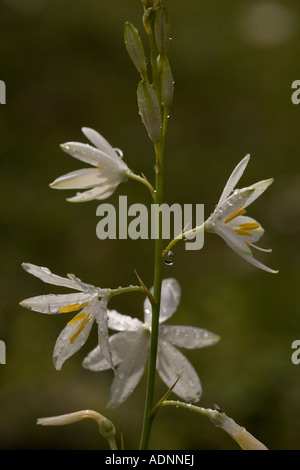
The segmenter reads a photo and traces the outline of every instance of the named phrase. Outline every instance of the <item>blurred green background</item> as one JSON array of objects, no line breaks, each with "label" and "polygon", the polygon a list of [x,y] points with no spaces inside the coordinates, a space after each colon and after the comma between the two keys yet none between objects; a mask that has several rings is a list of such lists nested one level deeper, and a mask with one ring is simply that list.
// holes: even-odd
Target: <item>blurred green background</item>
[{"label": "blurred green background", "polygon": [[[26,273],[20,266],[23,261],[45,266],[61,276],[71,271],[84,281],[103,287],[136,284],[135,269],[150,287],[153,279],[153,241],[112,240],[100,241],[95,234],[97,201],[80,205],[64,202],[74,191],[53,191],[47,185],[57,177],[83,165],[59,150],[59,144],[71,140],[86,142],[80,127],[90,126],[104,135],[113,146],[122,148],[127,166],[153,180],[153,150],[137,111],[136,94],[138,76],[126,52],[123,37],[124,22],[129,20],[139,29],[143,38],[142,5],[139,0],[23,0],[2,0],[0,6],[0,79],[6,81],[7,102],[0,110],[1,200],[1,270],[0,337],[6,344],[6,365],[0,365],[0,449],[107,449],[107,444],[98,433],[96,424],[86,421],[62,428],[43,428],[36,425],[36,418],[91,408],[103,413],[114,422],[118,432],[122,424],[126,449],[137,449],[141,429],[145,391],[145,376],[132,396],[119,408],[110,412],[105,409],[113,372],[97,374],[82,369],[81,361],[96,343],[96,329],[82,349],[67,361],[59,373],[52,365],[52,353],[56,338],[66,323],[66,316],[48,316],[22,309],[18,304],[23,298],[58,291]],[[179,243],[174,250],[175,264],[165,268],[165,277],[175,277],[182,286],[181,304],[169,323],[203,327],[220,335],[221,341],[214,347],[184,352],[198,371],[203,385],[202,406],[211,407],[216,403],[239,424],[244,426],[271,449],[300,449],[300,367],[291,362],[291,343],[300,337],[299,279],[300,269],[299,233],[300,229],[300,107],[291,103],[292,82],[300,78],[300,5],[298,0],[275,1],[165,0],[173,29],[169,57],[175,81],[175,92],[166,145],[165,202],[204,203],[207,217],[213,209],[232,169],[249,152],[252,157],[240,185],[246,186],[262,179],[275,177],[274,185],[249,209],[249,214],[260,221],[266,231],[260,245],[273,248],[273,254],[255,253],[259,259],[281,273],[272,275],[254,268],[231,251],[219,237],[207,234],[203,251],[187,251]],[[151,449],[239,449],[230,437],[202,417],[179,409],[165,408],[155,418],[150,444]],[[138,294],[131,294],[114,300],[111,306],[126,314],[142,318],[143,297]],[[128,202],[150,202],[145,188],[133,182],[121,185],[108,202],[117,204],[119,195],[128,195]],[[156,399],[166,392],[158,377]]]}]

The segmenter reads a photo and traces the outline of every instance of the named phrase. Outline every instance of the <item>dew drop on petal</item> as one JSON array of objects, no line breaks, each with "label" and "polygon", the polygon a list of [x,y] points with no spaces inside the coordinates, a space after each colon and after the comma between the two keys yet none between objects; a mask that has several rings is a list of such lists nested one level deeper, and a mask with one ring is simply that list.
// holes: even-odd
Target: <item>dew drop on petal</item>
[{"label": "dew drop on petal", "polygon": [[121,150],[122,149],[116,148],[114,149],[117,154],[120,158],[123,158],[123,151]]}]

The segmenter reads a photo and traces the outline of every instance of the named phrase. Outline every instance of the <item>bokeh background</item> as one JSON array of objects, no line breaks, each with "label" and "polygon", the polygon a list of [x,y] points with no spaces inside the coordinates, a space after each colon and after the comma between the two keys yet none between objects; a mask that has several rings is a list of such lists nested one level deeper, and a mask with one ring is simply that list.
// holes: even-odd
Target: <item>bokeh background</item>
[{"label": "bokeh background", "polygon": [[[126,52],[123,37],[124,21],[131,21],[145,38],[141,21],[142,5],[139,0],[22,0],[0,0],[0,79],[5,81],[7,89],[6,102],[0,110],[1,204],[1,264],[0,339],[6,342],[6,365],[0,365],[0,449],[107,449],[107,443],[98,433],[96,423],[85,421],[62,428],[43,428],[36,425],[36,418],[91,408],[103,413],[114,422],[119,434],[122,425],[126,449],[137,449],[141,429],[145,391],[145,376],[134,393],[120,408],[110,411],[105,408],[113,372],[96,374],[83,369],[80,362],[96,343],[96,328],[84,347],[65,363],[60,373],[53,368],[52,353],[56,338],[66,323],[66,316],[48,316],[22,309],[18,304],[23,298],[58,291],[26,273],[21,267],[23,260],[45,266],[61,276],[72,271],[84,281],[104,287],[136,284],[135,269],[150,287],[153,279],[153,241],[112,240],[100,241],[96,236],[96,201],[80,205],[65,202],[68,192],[51,190],[47,185],[57,177],[83,165],[60,151],[59,144],[71,140],[86,142],[80,127],[89,126],[101,132],[113,146],[121,148],[128,166],[153,181],[153,149],[137,112],[136,93],[138,75]],[[300,229],[300,107],[291,103],[292,82],[300,78],[300,5],[298,0],[237,0],[225,1],[165,0],[173,29],[169,57],[175,81],[175,92],[166,145],[165,202],[204,203],[207,216],[213,210],[230,172],[248,152],[252,158],[240,183],[244,186],[274,176],[274,183],[249,211],[267,230],[260,245],[273,248],[272,254],[256,253],[259,259],[281,272],[275,276],[256,269],[237,256],[215,235],[206,236],[204,250],[187,252],[179,243],[174,251],[175,263],[165,268],[165,277],[175,277],[182,285],[182,302],[170,323],[200,326],[220,335],[221,341],[213,347],[194,351],[183,351],[199,372],[203,387],[202,406],[212,407],[215,402],[238,423],[244,426],[271,449],[300,449],[300,366],[291,362],[291,343],[300,337],[299,277],[300,273],[299,233]],[[202,417],[180,409],[164,408],[155,419],[150,444],[150,449],[239,449],[229,436]],[[114,299],[113,307],[126,314],[142,318],[143,298],[137,293]],[[108,202],[117,204],[119,195],[128,195],[128,202],[150,202],[145,188],[133,182],[121,185]],[[166,392],[158,377],[156,399]]]}]

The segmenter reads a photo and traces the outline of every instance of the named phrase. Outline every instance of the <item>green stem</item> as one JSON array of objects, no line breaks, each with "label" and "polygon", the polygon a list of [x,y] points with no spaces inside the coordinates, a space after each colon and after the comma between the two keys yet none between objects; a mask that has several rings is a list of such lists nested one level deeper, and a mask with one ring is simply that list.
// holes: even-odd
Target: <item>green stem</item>
[{"label": "green stem", "polygon": [[155,198],[155,191],[153,187],[149,181],[144,177],[137,175],[134,173],[130,171],[127,174],[128,178],[139,182],[145,185],[149,190],[153,199]]},{"label": "green stem", "polygon": [[179,242],[181,240],[189,237],[193,235],[201,232],[205,230],[205,221],[203,224],[192,229],[187,231],[184,231],[181,233],[171,241],[163,251],[162,253],[162,257],[165,258],[165,257],[169,251],[173,248],[175,244]]}]

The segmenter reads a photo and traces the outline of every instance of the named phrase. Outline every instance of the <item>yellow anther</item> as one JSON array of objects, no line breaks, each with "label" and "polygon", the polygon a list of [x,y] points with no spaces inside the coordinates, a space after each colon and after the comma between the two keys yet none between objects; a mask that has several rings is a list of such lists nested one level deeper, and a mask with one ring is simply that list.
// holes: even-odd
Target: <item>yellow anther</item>
[{"label": "yellow anther", "polygon": [[70,325],[85,318],[86,314],[87,313],[82,312],[82,313],[77,314],[74,318],[67,323],[67,325]]},{"label": "yellow anther", "polygon": [[[88,315],[84,314],[79,314],[72,320],[77,321],[76,318],[82,315],[83,315],[83,319],[79,326],[78,327],[75,332],[70,339],[70,343],[73,344],[76,339],[83,330],[85,327],[85,326],[89,321],[91,317],[88,313]],[[68,323],[69,325],[72,321]]]},{"label": "yellow anther", "polygon": [[243,207],[245,203],[241,206],[241,207],[228,216],[225,220],[225,223],[227,223],[239,216],[242,215],[244,215],[246,212],[246,210],[241,208]]},{"label": "yellow anther", "polygon": [[88,303],[87,302],[80,304],[78,303],[70,305],[65,307],[61,307],[59,310],[59,312],[64,313],[66,313],[78,310],[88,305]]},{"label": "yellow anther", "polygon": [[244,230],[239,228],[237,229],[233,229],[238,235],[251,236],[252,236],[252,233],[250,231],[246,230]]},{"label": "yellow anther", "polygon": [[239,228],[246,230],[252,230],[256,229],[260,227],[260,224],[256,222],[252,222],[254,223],[247,223],[241,224],[240,223]]}]

